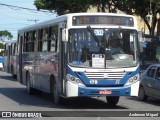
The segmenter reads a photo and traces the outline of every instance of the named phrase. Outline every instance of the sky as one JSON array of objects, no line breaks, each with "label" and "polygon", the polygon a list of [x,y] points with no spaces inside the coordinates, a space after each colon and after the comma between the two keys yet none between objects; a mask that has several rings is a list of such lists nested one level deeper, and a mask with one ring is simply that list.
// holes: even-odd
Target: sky
[{"label": "sky", "polygon": [[43,22],[43,21],[51,19],[56,17],[56,14],[54,13],[47,12],[43,12],[28,10],[13,7],[9,7],[7,6],[1,5],[2,4],[10,5],[20,7],[32,9],[35,9],[36,11],[36,6],[34,6],[34,0],[0,0],[0,25],[0,31],[7,30],[13,35],[13,40],[16,40],[17,38],[17,30],[24,27],[34,24],[36,19],[36,23]]}]

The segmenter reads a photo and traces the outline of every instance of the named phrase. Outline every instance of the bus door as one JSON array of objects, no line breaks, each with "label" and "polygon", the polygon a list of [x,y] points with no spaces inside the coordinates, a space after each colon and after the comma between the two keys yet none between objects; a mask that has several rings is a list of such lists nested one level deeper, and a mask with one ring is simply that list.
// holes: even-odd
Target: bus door
[{"label": "bus door", "polygon": [[66,80],[65,82],[66,70],[66,59],[67,61],[66,55],[66,50],[67,52],[66,48],[67,48],[66,44],[67,46],[66,42],[63,41],[62,38],[63,37],[62,32],[64,28],[61,27],[63,27],[60,23],[59,28],[59,41],[60,39],[59,44],[60,42],[59,47],[59,69],[58,73],[59,71],[59,75],[61,86],[60,85],[61,89],[61,94],[64,95],[66,91],[65,92],[66,85],[65,87]]}]

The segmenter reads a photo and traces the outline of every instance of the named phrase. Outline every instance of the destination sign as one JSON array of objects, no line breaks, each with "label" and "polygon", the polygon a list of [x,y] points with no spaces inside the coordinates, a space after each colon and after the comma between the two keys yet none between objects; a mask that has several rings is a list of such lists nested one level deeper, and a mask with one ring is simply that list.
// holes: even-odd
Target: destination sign
[{"label": "destination sign", "polygon": [[84,25],[97,24],[113,25],[124,26],[131,26],[129,27],[133,26],[132,27],[134,26],[134,22],[132,17],[116,16],[75,16],[71,19],[73,19],[73,25],[76,26]]}]

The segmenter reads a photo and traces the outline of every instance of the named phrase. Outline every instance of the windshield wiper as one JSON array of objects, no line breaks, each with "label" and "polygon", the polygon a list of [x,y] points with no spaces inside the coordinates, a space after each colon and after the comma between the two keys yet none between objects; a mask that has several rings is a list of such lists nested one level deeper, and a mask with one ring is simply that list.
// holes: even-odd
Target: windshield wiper
[{"label": "windshield wiper", "polygon": [[94,33],[91,27],[89,26],[87,26],[88,31],[89,31],[94,39],[97,43],[100,48],[102,46],[99,44],[99,40],[98,39]]}]

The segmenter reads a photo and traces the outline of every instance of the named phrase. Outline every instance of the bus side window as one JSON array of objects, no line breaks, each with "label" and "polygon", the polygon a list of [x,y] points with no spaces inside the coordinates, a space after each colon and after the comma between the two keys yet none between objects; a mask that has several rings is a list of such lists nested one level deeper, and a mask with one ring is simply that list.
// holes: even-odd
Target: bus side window
[{"label": "bus side window", "polygon": [[42,51],[47,51],[48,49],[47,50],[48,43],[47,45],[48,39],[48,28],[44,28],[43,30],[42,43]]},{"label": "bus side window", "polygon": [[35,30],[34,33],[33,37],[34,41],[34,51],[37,52],[38,50],[38,30]]},{"label": "bus side window", "polygon": [[39,29],[38,32],[38,51],[42,51],[42,41],[43,29]]},{"label": "bus side window", "polygon": [[14,46],[13,50],[13,54],[16,55],[16,43],[14,43],[14,44],[13,48]]},{"label": "bus side window", "polygon": [[28,49],[30,53],[32,50],[32,44],[31,41],[32,43],[31,36],[32,38],[32,33],[30,32],[29,31],[28,40]]},{"label": "bus side window", "polygon": [[53,26],[49,27],[49,36],[48,47],[48,51],[56,51],[57,50],[57,46],[58,34],[58,26],[56,25],[57,26]]},{"label": "bus side window", "polygon": [[29,46],[28,48],[29,44],[29,32],[27,32],[26,35],[26,42],[25,40],[26,44],[26,50],[24,51],[28,52],[29,50]]},{"label": "bus side window", "polygon": [[[26,49],[28,48],[26,47],[27,45],[26,41],[27,37],[27,33],[25,31],[24,35],[24,39],[23,46],[23,52],[28,51]],[[18,48],[18,47],[17,46],[17,48]],[[18,53],[18,50],[17,51]]]}]

